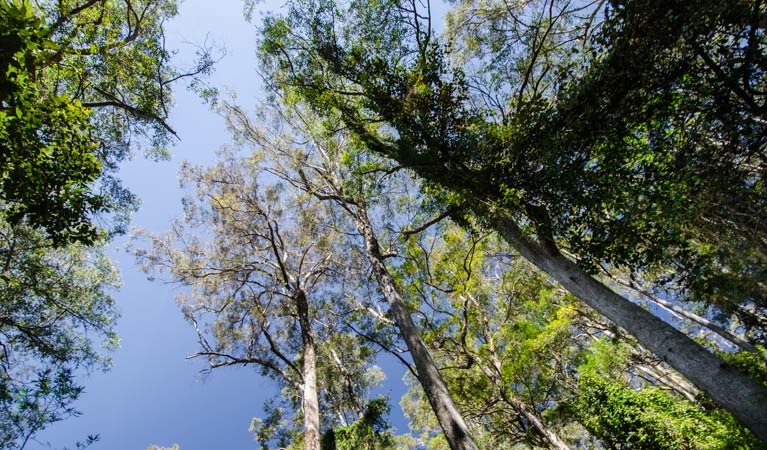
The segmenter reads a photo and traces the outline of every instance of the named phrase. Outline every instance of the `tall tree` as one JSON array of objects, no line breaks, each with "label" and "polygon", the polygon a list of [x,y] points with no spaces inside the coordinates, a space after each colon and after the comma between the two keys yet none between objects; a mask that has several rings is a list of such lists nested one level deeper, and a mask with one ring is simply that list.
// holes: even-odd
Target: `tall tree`
[{"label": "tall tree", "polygon": [[[408,349],[419,381],[425,391],[451,449],[477,449],[470,435],[469,430],[424,342],[402,295],[400,287],[386,265],[386,258],[391,256],[381,244],[369,212],[382,206],[376,202],[383,198],[390,178],[399,171],[396,167],[391,167],[384,161],[361,152],[357,142],[344,133],[333,133],[332,122],[317,121],[298,105],[290,110],[280,110],[282,120],[275,130],[266,130],[255,126],[239,108],[230,108],[230,121],[235,129],[239,129],[242,136],[261,148],[279,149],[268,158],[272,163],[272,173],[316,199],[335,206],[338,213],[352,222],[359,237],[358,245],[363,256],[369,263],[380,291],[389,306],[389,313]],[[269,144],[283,127],[287,127],[287,132],[296,134],[288,140],[294,142],[310,142],[308,146],[282,146]]]},{"label": "tall tree", "polygon": [[[191,287],[191,293],[180,297],[185,315],[198,332],[201,349],[196,355],[207,358],[211,368],[252,364],[260,368],[262,374],[274,379],[294,397],[288,400],[297,407],[303,425],[302,441],[304,450],[320,450],[321,428],[338,423],[333,414],[343,417],[355,404],[364,405],[367,390],[375,379],[366,374],[373,353],[362,351],[364,346],[344,338],[334,311],[343,311],[343,295],[333,283],[338,280],[337,255],[331,246],[338,233],[325,205],[299,191],[269,181],[261,165],[263,156],[240,157],[226,149],[219,153],[219,162],[209,168],[186,166],[182,178],[194,187],[194,193],[185,202],[184,222],[177,221],[168,235],[153,237],[152,249],[136,251],[148,271],[167,271],[170,281]],[[336,398],[321,395],[320,388],[337,389],[326,381],[342,382],[352,392],[344,391]],[[322,364],[317,360],[320,354],[335,357]],[[344,353],[344,365],[338,352]]]},{"label": "tall tree", "polygon": [[[620,448],[628,442],[654,448],[677,446],[681,448],[760,448],[729,415],[696,397],[696,391],[617,329],[584,308],[513,254],[509,255],[488,236],[473,236],[445,224],[435,229],[432,235],[411,244],[409,263],[403,266],[404,283],[433,310],[425,338],[440,365],[447,368],[442,372],[452,391],[458,393],[460,407],[484,430],[476,435],[489,438],[491,446],[510,445],[515,442],[525,442],[534,447],[593,446],[599,441],[609,448]],[[594,436],[584,432],[584,425]]]},{"label": "tall tree", "polygon": [[572,301],[517,257],[507,254],[492,234],[484,236],[462,230],[453,223],[438,224],[429,235],[411,239],[407,254],[408,261],[399,272],[404,278],[402,284],[432,310],[425,337],[439,362],[448,368],[443,372],[451,390],[457,392],[461,407],[494,437],[507,443],[524,442],[532,446],[561,449],[570,448],[549,420],[556,416],[555,409],[572,396],[568,387],[584,350],[588,346],[577,323],[579,314]]},{"label": "tall tree", "polygon": [[[597,265],[626,266],[638,271],[654,265],[671,269],[680,261],[693,261],[697,245],[693,236],[680,232],[706,202],[685,203],[692,185],[686,177],[691,164],[666,164],[657,156],[666,143],[676,150],[675,134],[654,134],[667,123],[677,123],[671,99],[684,103],[682,96],[632,97],[620,92],[578,97],[589,87],[615,88],[607,81],[613,72],[600,70],[613,64],[640,74],[656,68],[661,75],[669,66],[664,59],[653,59],[648,49],[643,65],[634,66],[630,57],[611,59],[611,55],[654,48],[673,56],[688,47],[673,47],[684,29],[698,38],[741,23],[751,32],[742,36],[759,35],[760,5],[726,15],[724,2],[697,11],[651,2],[626,2],[600,10],[602,3],[595,4],[590,14],[564,14],[558,2],[541,2],[545,14],[539,18],[513,10],[504,11],[514,20],[531,19],[528,36],[554,36],[561,41],[555,48],[577,51],[589,36],[571,38],[550,24],[565,23],[573,31],[589,29],[594,17],[605,17],[608,22],[594,38],[605,45],[589,48],[584,60],[547,66],[559,54],[526,39],[518,41],[529,46],[522,59],[510,59],[513,64],[545,62],[544,68],[523,69],[522,87],[543,86],[513,97],[508,115],[494,115],[477,106],[464,71],[449,64],[446,47],[435,38],[427,11],[405,2],[357,2],[350,9],[332,2],[295,2],[288,17],[266,19],[261,59],[277,87],[307,100],[322,113],[339,115],[347,127],[371,150],[393,158],[467,203],[479,220],[494,228],[524,256],[589,305],[631,333],[644,346],[668,362],[762,438],[767,440],[767,389],[713,355],[668,324],[619,295],[591,276]],[[630,17],[645,16],[622,14],[624,7],[641,9],[674,29],[674,34],[653,33],[645,38]],[[630,123],[621,134],[602,134],[600,129],[580,128],[580,114],[593,114],[594,123],[622,124],[624,116]],[[667,106],[657,128],[635,119],[659,101]],[[606,100],[622,98],[624,109],[590,107],[585,100]],[[619,86],[652,92],[653,84],[638,76]],[[692,76],[691,72],[672,72],[665,84],[674,87],[678,76]],[[702,200],[728,186],[714,181]],[[692,161],[712,159],[692,145]],[[705,55],[695,56],[682,52],[682,60],[706,61]],[[762,52],[759,36],[751,40],[754,55]],[[734,302],[749,307],[754,297],[734,298]],[[758,64],[748,72],[753,80],[761,75]],[[606,146],[591,146],[619,135]],[[672,18],[684,19],[689,27],[679,26]],[[736,55],[730,61],[737,67],[743,59]],[[729,122],[729,117],[712,115],[712,119]],[[724,50],[733,40],[722,37]],[[743,180],[750,187],[753,176]]]}]

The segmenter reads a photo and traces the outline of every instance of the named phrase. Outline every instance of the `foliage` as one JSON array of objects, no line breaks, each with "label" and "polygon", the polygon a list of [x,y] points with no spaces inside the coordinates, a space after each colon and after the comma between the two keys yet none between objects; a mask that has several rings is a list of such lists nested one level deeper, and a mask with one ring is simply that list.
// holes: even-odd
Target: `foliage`
[{"label": "foliage", "polygon": [[[205,74],[212,64],[206,52],[199,66],[185,72],[170,66],[171,53],[164,48],[163,22],[176,14],[175,0],[62,0],[56,1],[0,0],[0,223],[0,247],[2,258],[0,307],[1,423],[3,448],[19,448],[49,423],[77,414],[71,405],[83,390],[74,379],[82,371],[108,367],[108,360],[95,342],[103,338],[105,351],[118,345],[113,322],[118,315],[110,294],[118,282],[116,272],[102,252],[105,235],[125,231],[128,213],[136,207],[136,200],[115,178],[116,167],[133,149],[150,147],[158,156],[174,134],[166,122],[173,83],[182,78]],[[76,445],[81,449],[96,441],[96,436]]]},{"label": "foliage", "polygon": [[3,44],[3,57],[0,63],[0,169],[0,190],[4,202],[3,215],[13,225],[26,218],[30,223],[44,227],[56,240],[75,240],[92,241],[95,236],[89,222],[91,215],[106,209],[106,199],[92,190],[93,183],[102,174],[102,165],[96,156],[97,144],[92,138],[89,125],[90,111],[66,95],[48,94],[36,79],[43,70],[48,56],[60,47],[51,37],[51,31],[26,2],[19,3],[4,1],[0,4],[0,38]]},{"label": "foliage", "polygon": [[[492,235],[484,236],[461,230],[449,223],[440,223],[431,231],[409,239],[407,257],[399,272],[411,297],[420,299],[425,338],[463,412],[473,419],[473,434],[481,447],[492,448],[519,445],[550,446],[528,418],[536,416],[568,444],[620,448],[626,443],[645,448],[734,448],[759,448],[752,436],[725,412],[716,408],[707,401],[690,402],[650,384],[641,377],[645,373],[655,374],[647,379],[665,389],[676,387],[654,360],[628,345],[622,336],[614,342],[592,338],[614,332],[600,324],[597,317],[578,308],[576,303],[520,260],[505,254]],[[446,448],[423,395],[416,385],[412,385],[402,403],[412,427],[425,447],[437,449]],[[746,371],[760,372],[764,358],[749,352],[740,352],[726,357]],[[625,383],[629,379],[642,389],[638,391]]]},{"label": "foliage", "polygon": [[[263,406],[264,418],[253,418],[248,430],[254,434],[254,438],[260,445],[260,450],[267,450],[271,448],[270,444],[274,444],[275,448],[286,448],[292,444],[296,444],[301,435],[301,431],[294,422],[291,422],[286,409],[278,403],[276,404],[274,400],[266,400]],[[293,405],[287,404],[288,409]]]},{"label": "foliage", "polygon": [[571,413],[595,436],[604,442],[608,448],[632,448],[636,446],[649,449],[689,449],[762,448],[752,435],[735,421],[729,414],[704,402],[698,404],[677,397],[655,386],[641,386],[637,388],[627,384],[628,379],[625,375],[628,352],[625,346],[604,340],[600,340],[579,370],[578,395],[571,404],[563,406]]},{"label": "foliage", "polygon": [[[287,15],[265,18],[260,58],[274,89],[288,97],[307,101],[318,114],[339,119],[369,151],[385,155],[416,172],[439,191],[482,224],[505,233],[508,241],[575,292],[590,282],[588,274],[619,269],[652,285],[653,294],[713,304],[727,322],[744,325],[752,343],[763,339],[765,268],[764,234],[764,109],[765,39],[762,24],[766,10],[761,2],[704,2],[699,5],[653,1],[575,2],[459,2],[458,23],[472,24],[465,33],[455,28],[444,40],[434,32],[428,5],[397,1],[370,1],[294,0]],[[596,282],[600,296],[580,290],[581,299],[608,298],[620,307],[599,303],[600,311],[641,337],[642,343],[686,371],[685,359],[706,362],[712,371],[723,365],[678,333],[674,344],[690,349],[669,354],[649,326],[632,324],[659,322]],[[759,405],[767,391],[733,370],[746,398],[729,405],[741,420],[766,433]],[[684,373],[725,405],[730,397],[697,371]],[[631,308],[643,321],[628,316]]]},{"label": "foliage", "polygon": [[390,409],[387,398],[377,398],[370,401],[365,409],[364,414],[356,421],[350,425],[329,430],[324,433],[322,440],[322,450],[381,450],[394,449],[394,442],[389,429],[389,424],[385,421],[384,416],[389,413]]},{"label": "foliage", "polygon": [[646,387],[638,392],[622,383],[603,379],[586,377],[581,379],[580,394],[576,407],[583,424],[590,432],[604,441],[609,448],[631,448],[635,446],[646,449],[693,449],[760,448],[751,435],[730,419],[706,413],[690,402],[677,399],[655,387]]},{"label": "foliage", "polygon": [[13,225],[22,221],[43,228],[57,244],[75,241],[92,244],[100,232],[94,219],[110,217],[112,232],[124,231],[128,214],[136,205],[136,199],[120,185],[114,174],[118,163],[126,158],[134,148],[146,148],[148,153],[162,156],[174,133],[166,122],[173,83],[183,78],[205,74],[211,69],[212,61],[208,52],[203,51],[199,65],[185,72],[170,65],[171,53],[164,47],[163,22],[176,14],[175,0],[139,0],[42,1],[32,4],[26,0],[3,0],[0,4],[0,39],[3,49],[0,68],[0,190],[4,202],[3,217]]},{"label": "foliage", "polygon": [[579,365],[586,342],[577,336],[584,335],[578,323],[579,312],[572,299],[549,283],[541,274],[515,256],[507,254],[496,236],[463,230],[446,221],[417,237],[410,237],[406,261],[399,272],[410,295],[422,302],[421,310],[426,317],[424,338],[442,367],[442,374],[464,413],[473,418],[479,439],[489,445],[509,446],[521,442],[537,446],[551,445],[542,429],[555,433],[546,423],[559,420],[553,412],[560,403],[570,398],[575,369]]},{"label": "foliage", "polygon": [[[58,248],[40,232],[21,225],[13,227],[3,223],[0,227],[0,253],[2,257],[2,270],[0,274],[0,404],[0,428],[3,448],[22,448],[35,433],[51,423],[78,414],[70,405],[83,390],[75,381],[77,371],[108,367],[109,360],[103,353],[118,345],[113,323],[118,314],[110,293],[119,283],[118,274],[100,247],[86,247],[78,243]],[[103,349],[96,345],[101,338]]]},{"label": "foliage", "polygon": [[[493,223],[487,211],[503,210],[542,242],[553,242],[575,255],[582,266],[594,272],[600,265],[627,267],[690,298],[713,303],[752,326],[755,320],[736,306],[759,304],[764,278],[764,254],[760,226],[764,200],[760,109],[765,46],[758,23],[764,12],[759,4],[709,2],[704,6],[672,6],[643,1],[570,5],[554,1],[524,2],[507,10],[503,4],[463,2],[450,19],[468,27],[449,33],[447,44],[432,35],[429,13],[398,2],[356,2],[347,10],[343,3],[295,1],[289,16],[267,19],[261,57],[276,86],[308,100],[320,112],[339,115],[370,149],[393,157],[428,180],[465,197],[480,219]],[[394,138],[367,125],[382,121],[397,130]],[[452,65],[449,58],[454,45],[460,49]],[[380,6],[388,13],[371,15]],[[367,36],[357,42],[348,36]]]}]

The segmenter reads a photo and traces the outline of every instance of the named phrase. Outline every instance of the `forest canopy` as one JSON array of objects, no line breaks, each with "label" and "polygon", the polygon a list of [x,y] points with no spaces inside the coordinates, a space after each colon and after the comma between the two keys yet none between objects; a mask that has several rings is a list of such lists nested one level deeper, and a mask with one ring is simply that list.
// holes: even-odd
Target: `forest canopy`
[{"label": "forest canopy", "polygon": [[[246,365],[277,387],[249,428],[261,449],[339,450],[548,448],[667,449],[762,448],[767,440],[767,224],[766,219],[767,6],[760,1],[556,0],[456,0],[442,7],[418,0],[289,0],[284,8],[257,19],[257,65],[266,90],[253,109],[232,97],[211,102],[232,135],[211,164],[182,166],[183,212],[165,233],[136,231],[131,248],[143,271],[180,286],[177,303],[197,338],[196,354],[210,372]],[[120,280],[103,250],[111,237],[124,232],[138,200],[118,181],[119,165],[136,152],[161,159],[178,136],[168,120],[174,85],[209,74],[214,60],[205,48],[192,69],[177,69],[165,44],[165,22],[178,13],[174,0],[0,0],[0,446],[22,450],[47,425],[76,415],[80,372],[108,367],[118,310],[112,295]],[[387,358],[405,367],[407,392],[402,400],[380,395]],[[394,430],[387,416],[399,400],[411,430]],[[253,21],[260,3],[245,0],[246,17]],[[95,444],[99,436],[88,436],[77,448]]]}]

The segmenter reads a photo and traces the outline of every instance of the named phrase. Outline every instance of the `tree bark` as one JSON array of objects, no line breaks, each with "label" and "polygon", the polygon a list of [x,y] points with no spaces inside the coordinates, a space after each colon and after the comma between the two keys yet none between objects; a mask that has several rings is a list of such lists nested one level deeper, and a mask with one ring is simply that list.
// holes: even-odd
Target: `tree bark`
[{"label": "tree bark", "polygon": [[469,433],[468,428],[460,412],[454,403],[445,383],[424,343],[416,326],[405,305],[398,287],[385,265],[381,250],[364,207],[358,207],[356,220],[357,228],[364,238],[366,254],[371,263],[379,285],[389,305],[391,313],[413,359],[419,381],[423,388],[451,449],[456,450],[479,450]]},{"label": "tree bark", "polygon": [[758,354],[759,350],[747,341],[737,336],[713,322],[698,315],[692,313],[672,303],[655,296],[648,296],[648,299],[664,308],[688,319],[709,329],[731,343],[737,346],[742,350]]},{"label": "tree bark", "polygon": [[639,343],[671,366],[728,411],[760,439],[767,442],[767,389],[738,370],[711,353],[684,334],[654,315],[612,291],[606,286],[593,278],[581,268],[558,252],[551,244],[545,245],[526,238],[513,220],[505,217],[496,217],[493,225],[498,232],[529,261],[548,274],[585,303],[635,337]]},{"label": "tree bark", "polygon": [[743,350],[750,352],[759,354],[759,350],[747,341],[735,335],[712,321],[691,312],[671,302],[665,300],[635,285],[632,281],[620,279],[616,277],[612,280],[644,296],[648,300],[655,303],[669,311],[707,328],[727,341]]},{"label": "tree bark", "polygon": [[526,404],[514,398],[509,398],[508,400],[521,415],[536,429],[541,433],[554,449],[559,450],[570,450],[566,443],[560,439],[558,435],[552,430],[535,414],[531,411]]},{"label": "tree bark", "polygon": [[294,296],[298,315],[303,348],[303,402],[304,424],[304,450],[320,450],[320,425],[319,404],[317,386],[317,376],[315,343],[310,323],[308,302],[304,292],[300,290]]}]

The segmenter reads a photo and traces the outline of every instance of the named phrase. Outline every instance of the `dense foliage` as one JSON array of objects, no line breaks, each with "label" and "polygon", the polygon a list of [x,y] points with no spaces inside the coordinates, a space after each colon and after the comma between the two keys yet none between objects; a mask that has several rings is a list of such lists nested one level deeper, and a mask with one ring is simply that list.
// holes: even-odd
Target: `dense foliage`
[{"label": "dense foliage", "polygon": [[[721,376],[731,381],[717,383],[713,374],[727,367],[681,334],[674,334],[674,350],[657,338],[675,331],[588,275],[619,270],[651,286],[648,291],[677,300],[696,300],[714,306],[727,322],[744,325],[749,340],[759,343],[763,330],[764,256],[760,226],[764,208],[764,149],[759,104],[763,89],[764,34],[760,24],[765,12],[760,2],[705,2],[691,6],[648,1],[573,4],[551,0],[508,5],[502,2],[461,2],[451,20],[456,27],[443,41],[433,30],[429,7],[403,2],[292,2],[288,15],[266,18],[261,60],[275,87],[289,98],[302,98],[327,117],[337,117],[370,150],[393,158],[434,185],[451,193],[442,200],[463,206],[479,222],[500,232],[515,248],[590,305],[631,332],[645,346],[670,363],[764,437],[767,432],[767,417],[761,413],[767,390],[733,369]],[[737,384],[744,397],[735,402],[720,388]],[[693,371],[691,363],[708,361]]]},{"label": "dense foliage", "polygon": [[360,418],[350,425],[329,430],[322,437],[322,450],[387,450],[396,448],[387,423],[384,417],[389,413],[388,401],[384,397],[371,400]]},{"label": "dense foliage", "polygon": [[90,221],[94,213],[106,209],[106,199],[93,190],[93,184],[102,172],[102,165],[96,154],[97,144],[92,138],[89,128],[90,111],[69,96],[47,92],[47,86],[39,82],[49,61],[59,46],[52,38],[52,32],[27,3],[3,2],[0,6],[0,27],[3,55],[0,65],[0,159],[1,190],[4,202],[3,215],[12,225],[24,220],[43,227],[58,240],[70,239],[92,241],[95,236]]},{"label": "dense foliage", "polygon": [[136,2],[113,0],[38,2],[32,4],[25,0],[2,0],[1,4],[0,37],[3,50],[0,68],[0,137],[3,211],[3,215],[12,225],[24,221],[43,228],[58,243],[73,241],[92,242],[99,233],[97,224],[108,224],[112,231],[124,231],[128,212],[135,207],[135,199],[119,183],[114,174],[118,164],[138,148],[156,156],[162,156],[175,133],[166,122],[173,83],[180,79],[207,73],[211,66],[210,54],[202,54],[198,66],[188,71],[177,70],[170,64],[171,52],[164,47],[163,22],[177,13],[175,0],[145,0]]}]

